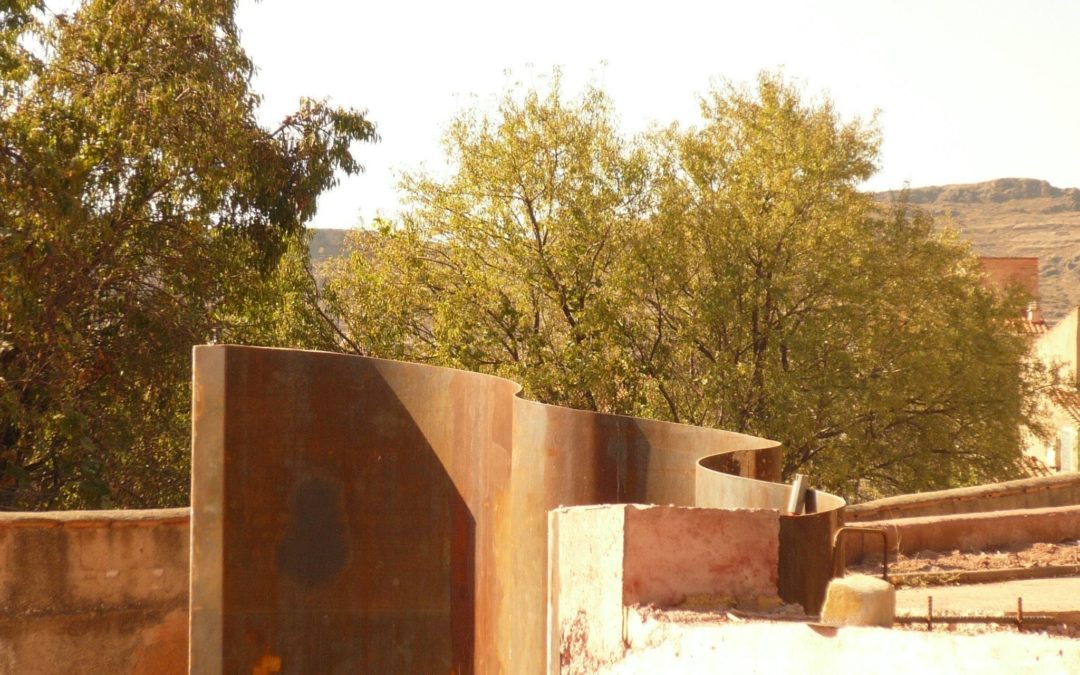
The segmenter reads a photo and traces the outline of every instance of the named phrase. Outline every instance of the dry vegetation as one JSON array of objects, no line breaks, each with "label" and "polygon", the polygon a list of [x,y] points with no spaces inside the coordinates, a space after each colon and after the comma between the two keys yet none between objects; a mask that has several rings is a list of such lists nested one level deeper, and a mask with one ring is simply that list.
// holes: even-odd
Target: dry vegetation
[{"label": "dry vegetation", "polygon": [[[1057,188],[1046,182],[1032,179],[1005,178],[983,183],[916,188],[909,191],[909,200],[957,228],[978,254],[989,256],[1039,257],[1040,261],[1040,281],[1041,303],[1045,318],[1052,325],[1080,302],[1080,192],[1075,188]],[[896,196],[897,191],[877,195],[884,201]]]},{"label": "dry vegetation", "polygon": [[[1080,564],[1080,542],[1069,541],[1058,543],[1039,543],[1004,546],[977,552],[945,551],[922,551],[909,555],[902,554],[889,561],[889,570],[892,574],[915,573],[930,573],[1075,565]],[[881,567],[880,555],[870,556],[858,565],[851,565],[848,571],[868,574],[879,574]]]}]

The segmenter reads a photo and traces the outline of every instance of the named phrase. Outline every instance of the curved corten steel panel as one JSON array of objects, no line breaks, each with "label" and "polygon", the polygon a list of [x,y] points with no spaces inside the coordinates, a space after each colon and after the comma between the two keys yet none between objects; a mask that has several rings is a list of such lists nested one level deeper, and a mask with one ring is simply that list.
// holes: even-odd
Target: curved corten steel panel
[{"label": "curved corten steel panel", "polygon": [[[788,487],[777,483],[781,449],[775,442],[736,433],[550,406],[520,398],[518,385],[500,378],[436,367],[335,354],[232,346],[196,347],[194,369],[191,667],[193,673],[274,672],[543,672],[546,654],[546,512],[558,506],[621,502],[783,509]],[[823,591],[814,555],[829,555],[828,538],[843,500],[818,493],[818,514],[790,518],[787,544],[781,523],[781,553],[797,551],[799,564],[780,572],[781,595],[788,599],[812,599]]]},{"label": "curved corten steel panel", "polygon": [[[695,505],[718,508],[766,508],[780,511],[780,567],[778,571],[778,592],[785,601],[800,603],[810,614],[819,612],[833,571],[832,536],[841,523],[845,500],[830,494],[814,490],[807,491],[804,514],[786,514],[789,486],[760,480],[736,479],[726,473],[738,469],[738,464],[732,467],[732,461],[738,461],[740,454],[716,455],[703,458],[699,463],[696,479]],[[742,459],[761,462],[761,456]]]}]

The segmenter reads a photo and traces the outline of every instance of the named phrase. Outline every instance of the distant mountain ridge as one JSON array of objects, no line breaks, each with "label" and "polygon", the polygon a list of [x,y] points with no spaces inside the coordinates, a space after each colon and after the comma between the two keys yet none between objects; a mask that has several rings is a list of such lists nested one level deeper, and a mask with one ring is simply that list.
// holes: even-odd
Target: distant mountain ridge
[{"label": "distant mountain ridge", "polygon": [[[987,256],[1039,257],[1040,261],[1039,283],[1043,316],[1052,325],[1080,302],[1080,188],[1057,188],[1046,181],[1026,178],[1003,178],[984,182],[912,188],[907,191],[909,202],[933,213],[943,223],[956,227],[964,239],[970,241],[977,254]],[[341,255],[346,229],[314,229],[310,255],[317,267],[329,257]],[[888,201],[898,198],[902,190],[875,193],[877,200]]]},{"label": "distant mountain ridge", "polygon": [[[956,227],[964,239],[970,241],[976,254],[988,256],[1036,257],[1040,259],[1040,302],[1044,317],[1052,325],[1080,302],[1080,189],[1055,187],[1046,181],[1026,178],[1003,178],[979,183],[912,188],[907,191],[909,202],[933,213],[942,223]],[[901,190],[876,193],[878,200],[887,201],[899,197]]]},{"label": "distant mountain ridge", "polygon": [[[1022,178],[1004,178],[984,182],[969,184],[955,184],[914,188],[908,190],[910,202],[922,205],[1000,203],[1009,201],[1045,198],[1053,199],[1066,198],[1063,202],[1080,208],[1080,188],[1058,188],[1043,180]],[[895,190],[877,194],[886,197],[895,196],[903,191]]]}]

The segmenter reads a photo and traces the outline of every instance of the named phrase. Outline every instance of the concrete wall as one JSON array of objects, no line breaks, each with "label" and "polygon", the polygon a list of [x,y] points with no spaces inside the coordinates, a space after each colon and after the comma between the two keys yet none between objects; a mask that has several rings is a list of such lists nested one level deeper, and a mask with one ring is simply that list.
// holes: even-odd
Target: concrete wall
[{"label": "concrete wall", "polygon": [[726,606],[742,602],[757,605],[777,602],[777,578],[780,528],[778,512],[765,510],[730,510],[621,504],[557,509],[549,513],[548,673],[590,673],[623,657],[626,646],[626,618],[632,606],[678,606],[682,604]]},{"label": "concrete wall", "polygon": [[721,602],[739,599],[757,601],[763,596],[776,598],[779,548],[779,513],[765,510],[728,510],[628,505],[623,507],[626,514],[625,541],[623,556],[623,605],[675,606],[695,597],[711,597]]},{"label": "concrete wall", "polygon": [[777,512],[624,505],[562,508],[549,512],[549,674],[756,673],[812,672],[969,673],[1075,672],[1080,660],[1080,641],[1034,635],[1001,634],[967,636],[944,632],[926,633],[880,628],[828,628],[799,622],[731,621],[724,614],[685,611],[702,603],[681,603],[699,594],[727,596],[727,602],[775,592],[779,517]]},{"label": "concrete wall", "polygon": [[845,511],[845,522],[856,523],[888,519],[970,513],[1031,508],[1044,508],[1080,505],[1080,474],[1062,474],[965,488],[904,495],[848,506]]},{"label": "concrete wall", "polygon": [[31,513],[0,513],[0,672],[20,675],[86,673],[165,675],[187,673],[188,609],[189,513],[187,509],[164,510]]},{"label": "concrete wall", "polygon": [[[925,550],[944,551],[976,551],[997,546],[1043,542],[1055,543],[1067,540],[1080,539],[1080,506],[1043,509],[1031,509],[886,520],[873,522],[871,526],[883,528],[886,532],[890,558],[898,552],[908,554]],[[858,562],[867,554],[881,554],[881,537],[855,533],[844,537],[845,559],[848,563]]]},{"label": "concrete wall", "polygon": [[573,660],[586,672],[620,657],[623,652],[624,582],[623,557],[625,546],[626,508],[620,505],[560,509],[549,513],[548,611],[548,673],[558,673]]}]

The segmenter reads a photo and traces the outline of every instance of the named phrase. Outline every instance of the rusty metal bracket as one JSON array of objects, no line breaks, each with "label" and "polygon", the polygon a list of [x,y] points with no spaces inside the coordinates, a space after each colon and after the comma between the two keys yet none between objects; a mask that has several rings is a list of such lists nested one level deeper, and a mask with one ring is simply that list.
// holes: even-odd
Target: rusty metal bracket
[{"label": "rusty metal bracket", "polygon": [[842,545],[841,536],[850,533],[873,534],[882,536],[882,579],[888,582],[888,546],[887,533],[884,528],[868,526],[842,526],[837,529],[833,536],[833,569],[836,576],[844,576],[844,550]]}]

